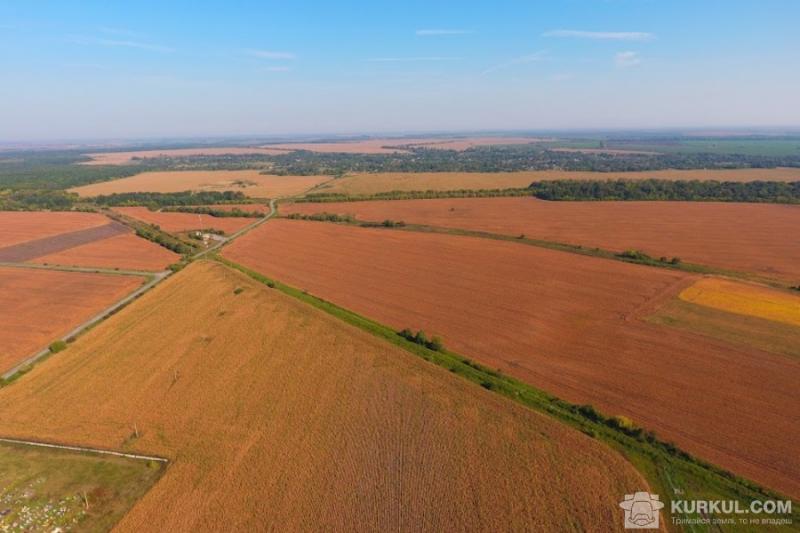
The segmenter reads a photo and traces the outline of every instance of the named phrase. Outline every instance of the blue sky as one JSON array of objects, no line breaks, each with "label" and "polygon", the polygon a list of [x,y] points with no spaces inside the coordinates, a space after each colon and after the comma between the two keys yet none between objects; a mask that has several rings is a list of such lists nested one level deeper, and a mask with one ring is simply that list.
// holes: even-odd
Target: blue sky
[{"label": "blue sky", "polygon": [[492,2],[428,1],[383,2],[346,0],[335,2],[157,1],[99,2],[4,0],[0,8],[0,140],[22,140],[264,134],[386,132],[450,130],[784,126],[800,126],[800,31],[800,2],[793,0],[501,0]]}]

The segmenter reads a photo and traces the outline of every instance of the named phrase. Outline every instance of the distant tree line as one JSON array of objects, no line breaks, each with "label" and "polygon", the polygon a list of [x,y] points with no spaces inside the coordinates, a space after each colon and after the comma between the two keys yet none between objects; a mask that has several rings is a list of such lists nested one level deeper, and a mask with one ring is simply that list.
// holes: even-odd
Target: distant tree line
[{"label": "distant tree line", "polygon": [[92,202],[102,206],[152,206],[156,207],[177,206],[196,206],[208,204],[250,203],[252,200],[239,191],[183,191],[181,192],[168,193],[146,192],[116,193],[108,195],[102,195],[91,198]]},{"label": "distant tree line", "polygon": [[646,180],[620,180],[565,180],[533,182],[530,187],[533,196],[543,200],[560,201],[579,201],[592,200],[625,201],[637,200],[747,202],[782,203],[800,203],[800,182],[782,182],[764,181],[742,182],[698,181],[678,181],[650,179]]},{"label": "distant tree line", "polygon": [[294,220],[307,220],[340,223],[353,223],[356,221],[354,217],[348,214],[339,214],[324,212],[308,214],[293,213],[289,214],[286,218]]},{"label": "distant tree line", "polygon": [[374,154],[317,153],[308,151],[300,151],[271,156],[259,156],[269,163],[268,173],[291,175],[340,175],[350,172],[500,172],[556,170],[573,171],[618,172],[678,169],[715,169],[800,167],[800,155],[777,156],[678,152],[653,154],[622,154],[567,152],[548,150],[545,145],[526,145],[490,146],[476,147],[462,151],[422,148],[412,148],[409,153]]},{"label": "distant tree line", "polygon": [[265,215],[257,211],[249,211],[243,210],[237,207],[229,210],[217,209],[212,207],[200,206],[173,206],[163,208],[162,211],[169,212],[176,212],[197,214],[201,214],[221,218],[260,218]]},{"label": "distant tree line", "polygon": [[7,190],[5,191],[0,191],[0,210],[9,211],[19,211],[42,210],[64,211],[73,209],[79,197],[75,194],[60,190]]}]

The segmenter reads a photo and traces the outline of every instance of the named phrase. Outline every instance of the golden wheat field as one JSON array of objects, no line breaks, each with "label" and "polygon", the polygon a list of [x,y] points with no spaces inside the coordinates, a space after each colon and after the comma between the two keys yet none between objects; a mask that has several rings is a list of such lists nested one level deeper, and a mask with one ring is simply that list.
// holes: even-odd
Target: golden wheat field
[{"label": "golden wheat field", "polygon": [[330,179],[328,176],[282,176],[261,174],[259,170],[228,170],[210,171],[202,170],[200,171],[179,171],[145,172],[124,178],[81,186],[69,189],[83,197],[89,197],[119,193],[144,192],[180,192],[189,190],[196,191],[239,191],[250,197],[261,198],[273,198],[291,196],[301,194],[319,184]]},{"label": "golden wheat field", "polygon": [[618,502],[622,494],[645,489],[645,481],[620,455],[587,436],[511,402],[217,263],[195,262],[159,286],[0,393],[0,434],[157,454],[172,460],[165,475],[118,524],[117,531],[329,530],[416,531],[467,530],[621,530]]},{"label": "golden wheat field", "polygon": [[682,300],[732,313],[761,318],[800,327],[800,295],[756,285],[716,278],[704,278],[696,282],[682,291],[679,296]]}]

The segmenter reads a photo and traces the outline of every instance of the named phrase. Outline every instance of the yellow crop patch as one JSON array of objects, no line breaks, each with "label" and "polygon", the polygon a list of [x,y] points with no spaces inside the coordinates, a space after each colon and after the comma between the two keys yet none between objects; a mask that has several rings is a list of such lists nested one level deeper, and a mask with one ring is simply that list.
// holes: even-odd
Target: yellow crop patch
[{"label": "yellow crop patch", "polygon": [[759,286],[713,278],[707,278],[698,281],[681,292],[679,296],[682,300],[712,308],[739,314],[757,317],[800,327],[800,297],[777,290]]}]

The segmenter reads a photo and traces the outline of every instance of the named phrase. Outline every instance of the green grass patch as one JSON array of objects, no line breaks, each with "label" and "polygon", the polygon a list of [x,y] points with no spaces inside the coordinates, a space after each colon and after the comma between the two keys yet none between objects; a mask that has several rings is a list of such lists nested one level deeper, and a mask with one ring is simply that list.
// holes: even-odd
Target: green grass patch
[{"label": "green grass patch", "polygon": [[67,531],[97,532],[110,530],[161,476],[164,471],[163,463],[129,459],[97,454],[45,448],[20,444],[0,443],[0,531],[53,531],[57,528]]}]

